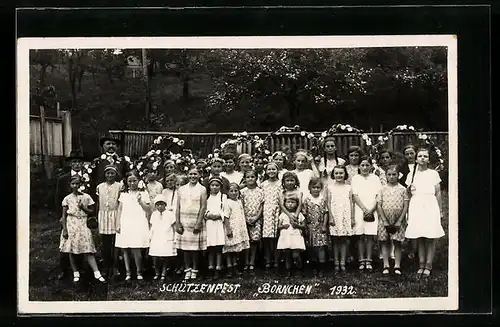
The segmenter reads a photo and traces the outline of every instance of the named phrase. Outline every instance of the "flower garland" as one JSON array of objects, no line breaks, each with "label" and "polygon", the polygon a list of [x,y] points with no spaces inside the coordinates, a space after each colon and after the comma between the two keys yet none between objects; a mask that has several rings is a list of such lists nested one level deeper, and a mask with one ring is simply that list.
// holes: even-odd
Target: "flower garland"
[{"label": "flower garland", "polygon": [[379,154],[381,150],[385,148],[385,145],[388,140],[393,137],[394,133],[401,132],[411,133],[417,137],[417,141],[421,143],[415,145],[418,146],[422,146],[430,148],[437,156],[437,165],[435,168],[436,171],[441,171],[444,167],[444,160],[442,152],[435,144],[431,137],[423,132],[423,129],[417,129],[413,126],[409,125],[399,125],[394,128],[386,132],[382,135],[378,137],[377,142],[371,146],[371,150],[375,155]]},{"label": "flower garland", "polygon": [[137,169],[140,177],[144,177],[149,171],[157,171],[164,165],[167,160],[171,160],[175,162],[180,171],[187,171],[191,165],[195,163],[195,160],[191,152],[191,150],[183,148],[185,144],[185,141],[177,137],[170,135],[163,135],[165,136],[160,136],[155,139],[148,152],[130,165],[131,169]]},{"label": "flower garland", "polygon": [[100,156],[95,158],[89,163],[83,164],[83,172],[82,177],[83,183],[79,189],[82,193],[83,192],[89,189],[91,184],[91,175],[93,172],[99,165],[103,160],[107,160],[111,165],[117,164],[118,165],[123,162],[127,163],[132,166],[132,162],[129,156],[125,156],[121,157],[115,153],[110,155],[105,153]]},{"label": "flower garland", "polygon": [[265,139],[261,139],[258,135],[251,136],[248,132],[245,131],[240,133],[233,133],[232,138],[222,143],[220,146],[221,151],[224,152],[225,148],[230,145],[239,145],[243,143],[251,143],[253,151],[255,155],[259,153],[264,153],[269,156],[270,152],[268,149],[267,136]]}]

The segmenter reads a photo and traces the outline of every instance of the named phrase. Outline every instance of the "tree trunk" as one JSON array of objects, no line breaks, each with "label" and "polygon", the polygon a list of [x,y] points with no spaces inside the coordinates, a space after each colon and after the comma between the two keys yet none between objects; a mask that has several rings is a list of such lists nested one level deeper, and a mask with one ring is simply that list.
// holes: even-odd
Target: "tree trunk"
[{"label": "tree trunk", "polygon": [[39,84],[40,84],[40,88],[42,91],[45,83],[46,68],[47,70],[48,66],[48,65],[41,65],[40,75]]},{"label": "tree trunk", "polygon": [[145,112],[145,117],[148,121],[149,120],[151,111],[151,91],[150,87],[148,70],[147,57],[147,51],[146,49],[142,49],[142,56],[143,76],[143,80],[145,85],[146,91],[147,97],[146,95]]},{"label": "tree trunk", "polygon": [[81,88],[82,83],[82,79],[85,72],[85,70],[81,68],[80,68],[78,72],[78,92],[82,92],[82,86]]},{"label": "tree trunk", "polygon": [[68,67],[69,81],[72,97],[72,109],[76,111],[77,106],[76,87],[75,89],[76,75],[75,68],[73,64],[73,59],[70,58],[68,61]]}]

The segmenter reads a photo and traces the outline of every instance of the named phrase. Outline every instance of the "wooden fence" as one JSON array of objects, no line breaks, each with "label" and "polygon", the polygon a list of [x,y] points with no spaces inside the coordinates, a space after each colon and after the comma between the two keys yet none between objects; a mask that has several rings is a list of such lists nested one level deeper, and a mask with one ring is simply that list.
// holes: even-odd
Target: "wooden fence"
[{"label": "wooden fence", "polygon": [[72,142],[71,115],[69,111],[59,111],[59,117],[45,117],[44,108],[40,107],[40,116],[30,115],[30,125],[29,129],[30,143],[30,154],[33,164],[31,168],[33,171],[43,170],[46,174],[49,179],[53,170],[51,164],[54,158],[60,158],[68,156],[71,150]]},{"label": "wooden fence", "polygon": [[[181,133],[169,132],[149,131],[111,130],[110,133],[122,140],[122,148],[120,152],[133,158],[144,155],[149,149],[154,139],[161,135],[168,134],[179,138],[185,140],[185,147],[191,149],[198,157],[205,157],[224,142],[229,139],[233,138],[233,133]],[[281,133],[270,140],[269,148],[272,152],[280,149],[286,144],[292,151],[302,148],[309,149],[311,145],[310,141],[307,137],[303,137],[298,133]],[[363,146],[360,135],[354,134],[339,134],[335,135],[337,147],[341,154],[345,154],[349,146],[354,145],[359,145]],[[415,136],[407,133],[396,133],[388,142],[387,148],[396,151],[401,151],[403,147],[412,142]],[[448,132],[426,132],[438,144],[443,144],[448,142]],[[252,146],[250,142],[247,144],[241,144],[237,150],[240,154],[241,152],[252,154]],[[249,132],[249,135],[258,135],[263,139],[270,133],[266,132]],[[367,133],[371,138],[375,140],[383,133]],[[319,136],[322,132],[315,132],[314,134]]]}]

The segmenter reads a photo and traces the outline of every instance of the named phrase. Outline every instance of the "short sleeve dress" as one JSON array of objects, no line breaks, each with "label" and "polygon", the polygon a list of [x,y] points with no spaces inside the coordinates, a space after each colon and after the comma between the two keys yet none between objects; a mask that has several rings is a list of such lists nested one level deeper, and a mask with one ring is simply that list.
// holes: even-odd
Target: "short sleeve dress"
[{"label": "short sleeve dress", "polygon": [[337,160],[333,159],[327,159],[326,162],[326,167],[325,164],[325,160],[323,156],[319,161],[318,165],[318,169],[322,177],[323,175],[324,177],[324,172],[326,168],[327,177],[331,177],[331,173],[335,166],[340,165],[345,165],[346,161],[342,158],[337,158]]},{"label": "short sleeve dress", "polygon": [[243,206],[240,200],[235,201],[230,199],[228,199],[227,203],[229,222],[230,227],[232,231],[232,237],[225,237],[225,244],[223,248],[223,253],[238,253],[250,247],[249,242],[249,237],[245,219]]},{"label": "short sleeve dress", "polygon": [[89,195],[85,193],[82,193],[78,195],[71,193],[64,198],[62,202],[62,206],[67,208],[67,213],[66,224],[68,233],[68,237],[66,240],[61,233],[60,240],[60,252],[74,254],[95,253],[96,250],[91,231],[87,226],[87,214],[79,208],[79,203],[89,206],[95,203]]},{"label": "short sleeve dress", "polygon": [[297,175],[300,184],[299,189],[305,197],[309,194],[309,190],[308,186],[309,182],[313,176],[314,174],[312,170],[310,169],[305,169],[300,171],[296,169],[296,170],[292,171]]},{"label": "short sleeve dress", "polygon": [[96,194],[99,198],[98,223],[98,229],[100,234],[110,235],[116,233],[116,227],[117,211],[119,203],[118,199],[120,195],[121,185],[120,183],[116,182],[109,184],[105,182],[98,185],[96,189]]},{"label": "short sleeve dress", "polygon": [[346,184],[350,185],[353,177],[359,174],[359,166],[355,166],[348,164],[350,165],[346,165],[345,167],[347,171],[348,177],[346,181]]},{"label": "short sleeve dress", "polygon": [[428,169],[424,171],[416,170],[414,180],[410,188],[412,194],[410,199],[408,213],[408,225],[405,234],[406,238],[413,239],[422,237],[435,239],[444,236],[445,234],[441,224],[441,218],[439,206],[435,194],[435,187],[442,181],[439,175],[434,169]]},{"label": "short sleeve dress", "polygon": [[350,185],[333,182],[329,185],[328,192],[330,210],[330,216],[336,225],[329,227],[330,235],[333,236],[350,236],[354,233],[351,222],[351,218],[352,202],[351,198],[352,190]]},{"label": "short sleeve dress", "polygon": [[176,233],[176,245],[177,249],[195,251],[206,250],[207,246],[206,227],[203,219],[201,231],[197,234],[193,233],[201,206],[201,202],[202,196],[206,196],[206,188],[199,183],[193,186],[189,183],[178,188],[178,194],[180,221],[184,229],[182,234]]},{"label": "short sleeve dress", "polygon": [[175,218],[176,216],[177,206],[178,190],[176,189],[172,190],[172,189],[165,188],[164,190],[163,188],[162,194],[165,198],[167,201],[166,206],[166,210],[171,211],[173,214]]},{"label": "short sleeve dress", "polygon": [[322,232],[322,227],[324,223],[324,216],[327,211],[328,213],[327,204],[327,198],[322,194],[316,198],[310,195],[305,198],[302,208],[302,212],[306,219],[309,232],[307,234],[309,239],[307,240],[308,246],[315,247],[320,247],[328,245],[328,235]]},{"label": "short sleeve dress", "polygon": [[216,246],[223,246],[225,243],[225,231],[223,221],[224,217],[228,217],[227,199],[227,195],[220,192],[215,195],[209,195],[207,202],[207,207],[206,211],[205,216],[209,214],[218,214],[221,218],[217,220],[207,219],[206,220],[207,247]]},{"label": "short sleeve dress", "polygon": [[236,171],[232,171],[234,172],[230,174],[225,173],[227,172],[222,172],[220,175],[226,178],[229,182],[230,183],[237,183],[239,186],[243,178],[243,176],[240,172]]},{"label": "short sleeve dress", "polygon": [[[361,201],[368,210],[371,210],[375,208],[377,203],[376,199],[382,187],[379,177],[373,174],[369,174],[368,176],[363,176],[359,174],[353,177],[351,186],[353,195],[357,195]],[[372,211],[375,218],[374,222],[367,222],[363,220],[364,213],[356,203],[355,208],[355,220],[354,235],[377,235],[378,230],[378,220],[377,211]]]},{"label": "short sleeve dress", "polygon": [[166,257],[172,257],[177,255],[177,251],[174,244],[175,234],[175,230],[174,226],[176,219],[172,211],[166,210],[163,212],[156,211],[152,213],[150,222],[151,224],[151,236],[149,250],[149,256]]},{"label": "short sleeve dress", "polygon": [[119,199],[122,205],[122,208],[120,220],[120,233],[116,233],[116,247],[121,248],[149,248],[150,236],[149,224],[145,210],[143,209],[138,200],[138,195],[139,193],[143,202],[149,205],[150,201],[148,193],[144,191],[134,192],[130,191],[121,193]]},{"label": "short sleeve dress", "polygon": [[262,217],[256,221],[253,226],[248,224],[248,218],[253,217],[257,215],[261,205],[263,205],[264,200],[264,196],[263,192],[261,188],[257,187],[251,189],[247,188],[247,187],[241,190],[241,198],[243,203],[244,209],[245,218],[247,222],[247,227],[250,241],[260,241],[262,234]]},{"label": "short sleeve dress", "polygon": [[[286,229],[281,229],[277,244],[277,249],[280,250],[288,249],[297,250],[305,250],[305,244],[304,239],[300,230],[295,228],[291,225],[289,217],[285,213],[281,213],[279,217],[279,223],[282,225],[287,224],[290,226]],[[304,223],[305,219],[304,215],[300,212],[298,218],[299,223]]]},{"label": "short sleeve dress", "polygon": [[280,213],[280,195],[282,194],[283,190],[280,180],[273,181],[267,180],[262,183],[261,189],[262,187],[264,198],[263,215],[263,219],[262,238],[277,238],[277,229],[278,217]]},{"label": "short sleeve dress", "polygon": [[[386,218],[391,225],[395,223],[399,218],[404,208],[405,202],[409,200],[407,191],[405,187],[398,183],[397,185],[393,186],[389,185],[385,185],[382,189],[377,199],[380,204]],[[402,242],[405,240],[405,233],[407,225],[407,221],[404,217],[401,226],[397,232],[389,236],[382,219],[379,219],[378,226],[378,240],[383,241],[390,239]]]}]

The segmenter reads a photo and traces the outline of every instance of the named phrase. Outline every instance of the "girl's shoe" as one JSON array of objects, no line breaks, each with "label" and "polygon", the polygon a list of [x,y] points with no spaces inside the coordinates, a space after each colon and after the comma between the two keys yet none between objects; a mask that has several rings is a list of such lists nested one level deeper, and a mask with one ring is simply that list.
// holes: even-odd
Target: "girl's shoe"
[{"label": "girl's shoe", "polygon": [[367,259],[365,263],[365,267],[368,272],[372,272],[373,271],[372,262],[370,259]]},{"label": "girl's shoe", "polygon": [[358,269],[359,271],[363,271],[365,268],[365,262],[364,260],[360,260],[359,263]]},{"label": "girl's shoe", "polygon": [[155,274],[156,275],[152,278],[155,280],[157,280],[161,277],[160,276],[159,274]]},{"label": "girl's shoe", "polygon": [[141,274],[137,274],[137,280],[143,280],[144,279],[142,275]]},{"label": "girl's shoe", "polygon": [[125,281],[130,281],[132,277],[131,276],[130,274],[127,274],[125,278]]},{"label": "girl's shoe", "polygon": [[78,283],[80,280],[80,276],[79,272],[74,272],[73,275],[73,281],[74,283]]},{"label": "girl's shoe", "polygon": [[192,269],[191,272],[190,279],[196,279],[197,277],[198,270],[196,270]]},{"label": "girl's shoe", "polygon": [[345,272],[346,270],[346,268],[345,263],[340,263],[340,270],[341,272]]},{"label": "girl's shoe", "polygon": [[189,268],[184,271],[185,273],[184,280],[188,280],[191,279],[192,272],[191,268]]},{"label": "girl's shoe", "polygon": [[94,272],[94,278],[98,281],[102,283],[105,283],[106,281],[105,279],[100,272],[96,272],[95,274]]},{"label": "girl's shoe", "polygon": [[401,268],[399,267],[395,267],[394,270],[394,274],[400,276],[402,275]]},{"label": "girl's shoe", "polygon": [[382,275],[388,275],[390,273],[389,268],[390,267],[384,267],[382,273]]},{"label": "girl's shoe", "polygon": [[431,270],[433,269],[430,268],[425,268],[422,273],[422,277],[424,278],[428,278],[431,274]]}]

